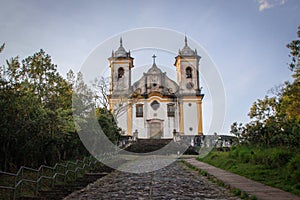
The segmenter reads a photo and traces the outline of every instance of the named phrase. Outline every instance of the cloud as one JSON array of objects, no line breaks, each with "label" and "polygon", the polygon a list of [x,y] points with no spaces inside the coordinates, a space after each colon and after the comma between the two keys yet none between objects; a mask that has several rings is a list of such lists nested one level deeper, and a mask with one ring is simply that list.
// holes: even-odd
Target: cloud
[{"label": "cloud", "polygon": [[273,8],[271,7],[279,6],[284,4],[289,0],[257,0],[257,1],[259,4],[259,10],[262,11],[266,9]]}]

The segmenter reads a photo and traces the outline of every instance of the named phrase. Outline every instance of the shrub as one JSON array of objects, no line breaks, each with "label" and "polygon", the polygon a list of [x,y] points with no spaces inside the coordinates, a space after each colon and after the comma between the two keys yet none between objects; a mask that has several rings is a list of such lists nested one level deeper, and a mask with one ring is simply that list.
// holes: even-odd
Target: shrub
[{"label": "shrub", "polygon": [[289,173],[290,181],[294,183],[298,184],[298,188],[299,186],[300,188],[299,184],[298,183],[300,182],[300,156],[299,154],[297,155],[291,159],[287,165],[287,168]]},{"label": "shrub", "polygon": [[292,154],[289,150],[285,149],[281,149],[271,148],[273,149],[269,149],[265,152],[266,156],[265,163],[262,163],[272,168],[279,168],[285,165],[286,165],[292,156]]},{"label": "shrub", "polygon": [[215,153],[214,152],[211,156],[211,160],[218,159],[219,157],[219,155]]},{"label": "shrub", "polygon": [[235,147],[234,148],[233,147],[229,153],[229,157],[235,159],[239,158],[238,157],[239,148]]},{"label": "shrub", "polygon": [[250,152],[246,151],[241,151],[239,154],[239,160],[243,163],[248,163],[250,161],[251,157]]},{"label": "shrub", "polygon": [[293,155],[293,154],[290,150],[282,148],[271,148],[262,150],[261,149],[254,151],[253,152],[251,155],[251,163],[254,164],[263,165],[267,167],[268,168],[272,169],[276,168],[280,168],[286,165],[289,161]]},{"label": "shrub", "polygon": [[236,162],[237,161],[233,159],[229,159],[225,162],[224,167],[224,168],[228,169],[233,167],[234,165],[235,167]]}]

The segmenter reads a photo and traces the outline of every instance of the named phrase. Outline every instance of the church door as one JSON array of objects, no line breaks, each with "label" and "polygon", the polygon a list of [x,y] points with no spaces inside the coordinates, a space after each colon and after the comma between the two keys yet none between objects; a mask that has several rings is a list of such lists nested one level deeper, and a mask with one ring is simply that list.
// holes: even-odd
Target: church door
[{"label": "church door", "polygon": [[163,133],[163,121],[161,120],[149,120],[148,123],[148,137],[151,139],[160,139],[162,137]]}]

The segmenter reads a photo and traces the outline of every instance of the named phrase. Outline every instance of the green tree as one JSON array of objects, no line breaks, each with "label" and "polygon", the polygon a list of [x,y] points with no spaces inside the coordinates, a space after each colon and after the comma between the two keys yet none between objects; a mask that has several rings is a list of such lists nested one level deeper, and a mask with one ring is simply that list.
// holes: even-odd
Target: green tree
[{"label": "green tree", "polygon": [[[296,40],[294,40],[287,45],[287,49],[288,48],[290,49],[290,53],[289,57],[293,58],[292,59],[290,64],[289,65],[290,70],[293,71],[299,76],[299,70],[300,60],[299,62],[300,54],[300,40],[298,39]],[[297,35],[299,39],[300,37],[300,26],[298,26],[298,28]]]},{"label": "green tree", "polygon": [[101,127],[104,133],[107,137],[112,143],[117,144],[117,142],[119,139],[120,134],[120,130],[117,125],[114,118],[113,114],[110,112],[108,112],[106,108],[97,108],[96,113],[99,124]]},{"label": "green tree", "polygon": [[70,159],[85,155],[87,153],[80,140],[76,132],[72,112],[72,96],[73,94],[72,85],[57,72],[57,66],[52,63],[51,57],[42,50],[30,56],[20,62],[18,57],[8,60],[5,66],[1,66],[0,81],[0,169],[8,171],[21,165],[36,166],[43,163],[48,164],[52,164],[63,159]]},{"label": "green tree", "polygon": [[292,59],[290,65],[289,63],[289,67],[292,71],[293,82],[291,83],[287,82],[286,85],[281,101],[282,107],[282,112],[286,112],[284,113],[291,119],[295,119],[299,121],[300,121],[300,59],[300,39],[299,41],[300,35],[300,25],[298,28],[298,39],[293,41],[286,46],[290,49],[290,56]]}]

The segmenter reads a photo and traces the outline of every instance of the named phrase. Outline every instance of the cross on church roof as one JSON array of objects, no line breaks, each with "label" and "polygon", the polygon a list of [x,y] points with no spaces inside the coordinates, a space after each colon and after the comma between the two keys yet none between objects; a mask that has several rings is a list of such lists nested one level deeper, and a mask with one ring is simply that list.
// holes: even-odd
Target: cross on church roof
[{"label": "cross on church roof", "polygon": [[156,56],[154,53],[152,57],[153,59],[153,64],[155,64],[155,60]]}]

